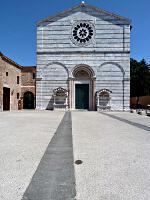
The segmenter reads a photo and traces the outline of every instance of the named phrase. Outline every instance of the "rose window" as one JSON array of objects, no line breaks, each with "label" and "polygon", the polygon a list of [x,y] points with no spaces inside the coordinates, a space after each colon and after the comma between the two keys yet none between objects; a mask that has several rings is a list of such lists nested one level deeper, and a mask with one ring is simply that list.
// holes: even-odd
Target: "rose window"
[{"label": "rose window", "polygon": [[74,41],[79,44],[85,44],[89,42],[92,38],[94,34],[94,32],[93,25],[91,23],[85,22],[79,22],[81,23],[77,23],[74,27],[72,33]]}]

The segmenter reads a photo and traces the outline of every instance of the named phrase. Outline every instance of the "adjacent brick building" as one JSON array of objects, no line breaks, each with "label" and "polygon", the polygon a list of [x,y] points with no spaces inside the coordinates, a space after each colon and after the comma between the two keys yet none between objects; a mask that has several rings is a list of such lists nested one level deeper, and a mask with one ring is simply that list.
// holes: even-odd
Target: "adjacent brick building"
[{"label": "adjacent brick building", "polygon": [[[16,110],[24,108],[34,108],[35,106],[35,67],[24,67],[18,64],[6,56],[4,54],[0,53],[0,110]],[[26,105],[25,103],[24,101],[26,101]]]},{"label": "adjacent brick building", "polygon": [[21,74],[21,90],[22,104],[22,108],[27,109],[34,109],[35,107],[35,88],[36,80],[35,82],[36,68],[34,67],[29,66],[31,67],[23,67]]}]

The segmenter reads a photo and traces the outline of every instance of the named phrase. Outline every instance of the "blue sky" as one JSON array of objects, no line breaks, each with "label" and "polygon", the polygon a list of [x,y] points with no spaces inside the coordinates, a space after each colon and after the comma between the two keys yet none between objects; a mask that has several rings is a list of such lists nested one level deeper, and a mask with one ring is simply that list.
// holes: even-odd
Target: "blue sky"
[{"label": "blue sky", "polygon": [[[0,0],[1,9],[0,14],[0,26],[1,24],[0,33],[0,51],[18,63],[25,66],[36,65],[36,22],[40,20],[76,5],[82,1],[74,0],[21,0],[12,0],[14,1],[6,0]],[[120,15],[131,19],[133,28],[131,34],[131,57],[140,61],[143,57],[150,64],[150,14],[149,10],[150,6],[150,1],[148,0],[110,0],[87,0],[86,3],[99,7],[108,11],[113,12]]]}]

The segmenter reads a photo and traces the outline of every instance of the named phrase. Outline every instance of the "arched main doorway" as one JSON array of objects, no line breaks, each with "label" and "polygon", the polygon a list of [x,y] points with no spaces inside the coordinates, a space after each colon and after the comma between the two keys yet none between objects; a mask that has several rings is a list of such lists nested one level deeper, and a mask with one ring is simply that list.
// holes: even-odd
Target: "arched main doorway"
[{"label": "arched main doorway", "polygon": [[34,94],[32,92],[28,91],[24,93],[23,100],[23,109],[34,109],[35,108],[34,105]]},{"label": "arched main doorway", "polygon": [[89,66],[85,65],[80,65],[75,67],[72,73],[73,77],[70,84],[71,85],[70,92],[71,90],[70,96],[71,94],[70,100],[71,98],[71,108],[76,109],[81,109],[94,110],[95,108],[94,96],[95,94],[95,76],[94,72]]}]

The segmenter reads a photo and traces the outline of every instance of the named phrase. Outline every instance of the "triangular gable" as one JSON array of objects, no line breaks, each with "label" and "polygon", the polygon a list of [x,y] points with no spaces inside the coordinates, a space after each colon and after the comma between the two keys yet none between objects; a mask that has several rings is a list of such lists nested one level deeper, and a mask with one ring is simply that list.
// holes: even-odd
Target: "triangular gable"
[{"label": "triangular gable", "polygon": [[91,10],[100,14],[104,14],[114,18],[115,19],[121,21],[126,24],[130,25],[131,24],[131,20],[129,19],[115,14],[99,8],[89,5],[85,3],[82,3],[78,5],[73,7],[70,9],[64,11],[53,16],[51,16],[45,19],[38,22],[37,25],[37,26],[44,25],[46,23],[55,21],[59,18],[61,17],[65,17],[67,15],[71,14],[73,12],[77,12],[79,11],[86,12],[86,8]]},{"label": "triangular gable", "polygon": [[11,64],[17,68],[20,69],[24,68],[22,66],[18,64],[14,61],[9,58],[2,53],[0,51],[0,56],[2,59],[3,60]]}]

